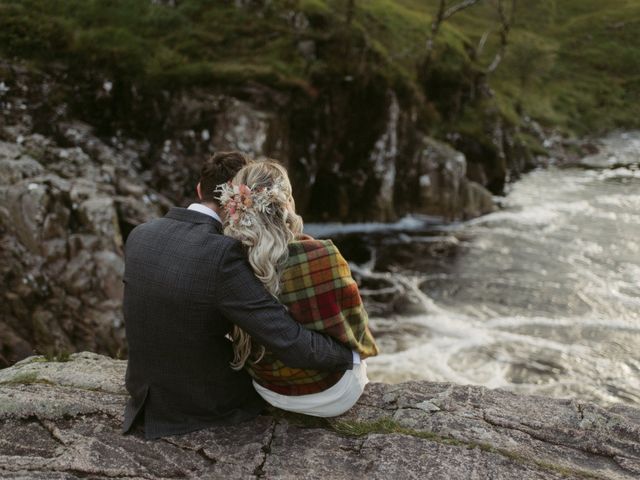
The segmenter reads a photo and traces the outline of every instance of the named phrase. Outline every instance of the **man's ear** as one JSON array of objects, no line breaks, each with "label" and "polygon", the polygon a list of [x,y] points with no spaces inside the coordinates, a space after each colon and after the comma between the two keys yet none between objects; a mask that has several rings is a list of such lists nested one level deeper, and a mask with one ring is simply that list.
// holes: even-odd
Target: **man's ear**
[{"label": "man's ear", "polygon": [[202,200],[201,185],[201,184],[199,181],[196,187],[196,188],[198,199]]}]

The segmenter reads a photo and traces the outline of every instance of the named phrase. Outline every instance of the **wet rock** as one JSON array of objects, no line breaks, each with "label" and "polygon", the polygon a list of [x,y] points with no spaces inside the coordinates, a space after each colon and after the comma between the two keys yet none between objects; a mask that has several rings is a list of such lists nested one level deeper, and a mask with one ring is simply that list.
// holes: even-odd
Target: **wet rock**
[{"label": "wet rock", "polygon": [[65,271],[62,277],[62,281],[66,291],[73,295],[78,296],[87,291],[92,289],[93,271],[94,266],[92,260],[92,256],[90,252],[85,250],[80,250],[66,265]]},{"label": "wet rock", "polygon": [[4,313],[3,315],[7,322],[0,323],[0,361],[4,366],[9,365],[13,355],[14,356],[20,358],[25,358],[33,352],[33,346],[25,340],[20,331],[15,329],[10,323],[16,323],[16,320],[10,316],[10,314]]},{"label": "wet rock", "polygon": [[636,132],[613,132],[600,140],[600,145],[597,146],[587,141],[579,142],[578,146],[581,152],[590,152],[590,154],[581,159],[576,165],[583,168],[600,169],[607,168],[612,169],[629,167],[637,169],[640,167],[640,162],[638,159],[638,153],[640,150],[640,135]]},{"label": "wet rock", "polygon": [[0,159],[7,160],[15,160],[21,156],[22,150],[18,144],[11,142],[0,141]]},{"label": "wet rock", "polygon": [[343,416],[326,420],[286,413],[273,408],[254,420],[237,425],[209,428],[186,434],[146,441],[140,428],[125,436],[119,433],[127,395],[124,385],[126,362],[87,352],[72,355],[67,361],[47,361],[42,355],[28,358],[0,372],[0,446],[0,478],[263,478],[267,479],[344,478],[414,478],[447,479],[455,478],[536,479],[635,479],[640,471],[640,410],[626,406],[606,408],[579,401],[515,395],[504,391],[442,383],[412,382],[397,385],[369,384],[359,402]]},{"label": "wet rock", "polygon": [[42,174],[44,170],[43,166],[34,159],[28,156],[23,156],[17,159],[8,158],[7,153],[0,151],[0,183],[8,185],[18,182],[24,179],[33,177]]},{"label": "wet rock", "polygon": [[462,212],[462,218],[466,219],[473,218],[495,211],[496,207],[491,193],[481,185],[475,182],[466,179],[463,183],[460,193],[460,201]]},{"label": "wet rock", "polygon": [[494,194],[499,195],[503,193],[504,187],[509,179],[509,166],[502,145],[504,133],[500,121],[490,114],[482,135],[459,134],[454,138],[453,145],[456,149],[464,153],[468,163],[474,165],[469,170],[469,179],[480,184]]},{"label": "wet rock", "polygon": [[256,109],[252,104],[232,98],[222,98],[221,103],[221,111],[216,117],[216,122],[214,127],[213,142],[220,150],[239,150],[248,153],[257,157],[265,151],[265,144],[268,139],[270,131],[270,124],[276,121],[275,115]]},{"label": "wet rock", "polygon": [[[119,196],[115,198],[115,202],[121,235],[124,239],[132,229],[136,226],[159,216],[157,207],[154,208],[153,201],[160,203],[157,199],[153,199],[145,194],[142,198],[130,196]],[[168,209],[169,205],[163,205],[164,208]]]},{"label": "wet rock", "polygon": [[117,300],[121,300],[123,293],[123,287],[122,280],[124,272],[124,262],[122,257],[111,251],[101,251],[95,253],[93,257],[95,262],[96,270],[95,275],[99,282],[100,288],[108,299]]},{"label": "wet rock", "polygon": [[[65,129],[66,135],[80,143],[90,151],[90,156],[81,147],[61,148],[54,142],[40,135],[26,135],[20,143],[0,143],[0,295],[7,300],[0,310],[0,365],[5,366],[35,352],[68,352],[80,347],[115,354],[124,353],[124,332],[121,315],[123,261],[122,257],[123,227],[126,233],[137,224],[160,215],[159,204],[166,205],[166,201],[134,177],[131,170],[126,174],[118,173],[124,158],[92,136],[92,129],[76,125]],[[105,163],[97,164],[94,160],[97,156]]]},{"label": "wet rock", "polygon": [[376,141],[370,157],[371,169],[369,173],[378,182],[379,186],[377,194],[373,200],[378,214],[376,220],[391,221],[396,218],[394,203],[394,194],[396,179],[396,161],[398,154],[398,128],[400,116],[400,108],[396,94],[391,91],[387,93],[389,105],[387,111],[387,118],[383,133]]},{"label": "wet rock", "polygon": [[115,208],[114,199],[107,197],[99,197],[97,198],[90,198],[80,204],[77,211],[80,222],[83,223],[87,230],[97,236],[102,243],[113,248],[122,248],[123,242],[119,228],[117,213]]},{"label": "wet rock", "polygon": [[67,251],[67,242],[65,238],[53,238],[55,239],[44,241],[41,245],[41,250],[43,255],[49,262],[61,259],[66,259]]},{"label": "wet rock", "polygon": [[14,185],[8,184],[0,188],[0,197],[8,215],[2,220],[7,227],[30,252],[36,254],[40,251],[40,244],[42,240],[41,227],[45,220],[49,198],[46,186],[40,183],[24,181]]},{"label": "wet rock", "polygon": [[419,166],[419,195],[416,207],[417,212],[440,216],[448,220],[472,218],[493,211],[494,207],[491,193],[481,185],[468,179],[467,174],[467,164],[464,154],[455,150],[451,146],[428,137],[423,137],[423,148],[418,154],[417,162]]}]

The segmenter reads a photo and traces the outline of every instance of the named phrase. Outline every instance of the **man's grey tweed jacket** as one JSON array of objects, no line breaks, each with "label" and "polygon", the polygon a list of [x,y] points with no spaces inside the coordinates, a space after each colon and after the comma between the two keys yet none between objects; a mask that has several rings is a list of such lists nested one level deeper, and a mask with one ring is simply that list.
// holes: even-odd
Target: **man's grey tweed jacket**
[{"label": "man's grey tweed jacket", "polygon": [[255,276],[238,241],[222,235],[220,223],[205,214],[182,208],[172,208],[165,217],[138,226],[129,234],[125,249],[124,300],[123,307],[128,348],[126,386],[131,396],[126,406],[122,431],[127,433],[137,419],[143,426],[147,439],[193,431],[215,425],[236,423],[250,419],[259,414],[264,404],[253,388],[250,377],[243,371],[234,371],[228,366],[233,356],[231,342],[225,337],[235,323],[250,334],[255,342],[263,345],[290,366],[334,371],[352,368],[352,351],[328,337],[305,329],[287,315],[286,309],[271,296]]}]

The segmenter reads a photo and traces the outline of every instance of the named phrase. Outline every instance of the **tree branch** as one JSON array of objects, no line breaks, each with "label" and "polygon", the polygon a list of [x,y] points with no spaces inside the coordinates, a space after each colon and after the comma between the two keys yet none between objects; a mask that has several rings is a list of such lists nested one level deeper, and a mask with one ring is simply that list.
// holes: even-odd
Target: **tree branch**
[{"label": "tree branch", "polygon": [[[480,2],[482,0],[465,0],[457,4],[453,5],[446,10],[443,15],[442,20],[448,19],[457,13],[474,5]],[[445,2],[441,2],[441,4]]]},{"label": "tree branch", "polygon": [[505,10],[503,0],[497,0],[496,8],[501,24],[501,29],[499,33],[500,37],[500,46],[493,59],[485,71],[488,74],[494,72],[502,61],[508,45],[508,39],[511,28],[515,18],[515,13],[517,0],[511,0],[511,6],[508,16]]},{"label": "tree branch", "polygon": [[355,0],[347,0],[346,15],[346,21],[347,25],[351,25],[355,12]]},{"label": "tree branch", "polygon": [[492,30],[489,30],[485,31],[480,40],[477,47],[476,48],[474,54],[474,58],[478,58],[481,55],[490,34],[491,34]]}]

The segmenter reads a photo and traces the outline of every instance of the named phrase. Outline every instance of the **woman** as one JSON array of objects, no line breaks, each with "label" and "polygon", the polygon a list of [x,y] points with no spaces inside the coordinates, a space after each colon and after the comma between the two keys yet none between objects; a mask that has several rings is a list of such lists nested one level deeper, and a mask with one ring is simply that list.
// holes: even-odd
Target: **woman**
[{"label": "woman", "polygon": [[[296,214],[291,186],[286,170],[276,162],[267,160],[253,163],[242,168],[230,183],[218,186],[219,201],[226,214],[224,233],[241,241],[246,246],[249,262],[256,275],[273,295],[288,308],[292,317],[307,328],[327,333],[361,355],[362,359],[378,354],[378,348],[368,327],[368,318],[347,263],[330,240],[317,240],[302,234],[302,218]],[[234,345],[233,369],[247,369],[259,394],[272,405],[282,409],[310,415],[325,417],[340,415],[353,406],[360,396],[368,380],[365,361],[344,372],[324,372],[315,370],[288,368],[262,347],[252,344],[251,338],[236,326],[231,334]]]}]

